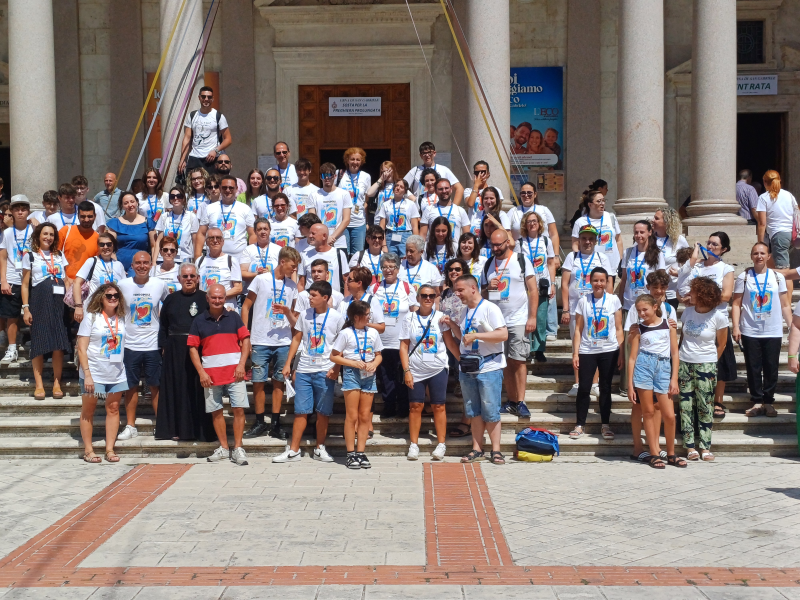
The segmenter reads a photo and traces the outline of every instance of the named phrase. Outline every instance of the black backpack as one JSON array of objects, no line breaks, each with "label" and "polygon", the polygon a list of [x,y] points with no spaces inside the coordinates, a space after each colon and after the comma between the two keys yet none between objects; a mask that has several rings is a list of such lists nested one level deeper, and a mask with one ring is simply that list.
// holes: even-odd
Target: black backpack
[{"label": "black backpack", "polygon": [[[524,280],[525,274],[525,257],[523,253],[519,252],[517,255],[520,268]],[[484,278],[488,281],[488,274],[492,264],[492,260],[487,260],[484,266],[483,274]]]},{"label": "black backpack", "polygon": [[[217,110],[216,113],[216,121],[217,135],[218,143],[222,143],[222,136],[219,128],[221,116],[222,116],[221,112]],[[195,116],[198,112],[197,110],[190,112],[190,123],[193,124]]]}]

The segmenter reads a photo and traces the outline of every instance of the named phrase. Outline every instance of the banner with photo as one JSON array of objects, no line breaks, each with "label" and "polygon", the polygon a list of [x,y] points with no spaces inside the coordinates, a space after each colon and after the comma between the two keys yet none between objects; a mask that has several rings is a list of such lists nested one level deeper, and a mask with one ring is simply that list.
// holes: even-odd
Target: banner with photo
[{"label": "banner with photo", "polygon": [[512,181],[517,191],[524,181],[535,182],[539,192],[564,192],[563,152],[563,67],[512,67],[510,80],[511,136],[510,140]]}]

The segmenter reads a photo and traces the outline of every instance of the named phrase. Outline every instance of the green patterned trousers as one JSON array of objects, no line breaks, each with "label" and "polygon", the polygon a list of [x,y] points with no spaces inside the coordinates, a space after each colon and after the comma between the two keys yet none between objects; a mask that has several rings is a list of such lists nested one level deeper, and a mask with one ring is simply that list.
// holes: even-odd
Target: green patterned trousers
[{"label": "green patterned trousers", "polygon": [[680,415],[680,422],[684,448],[695,449],[695,431],[698,431],[699,449],[710,449],[712,435],[714,394],[717,381],[717,363],[688,363],[681,361],[679,369]]}]

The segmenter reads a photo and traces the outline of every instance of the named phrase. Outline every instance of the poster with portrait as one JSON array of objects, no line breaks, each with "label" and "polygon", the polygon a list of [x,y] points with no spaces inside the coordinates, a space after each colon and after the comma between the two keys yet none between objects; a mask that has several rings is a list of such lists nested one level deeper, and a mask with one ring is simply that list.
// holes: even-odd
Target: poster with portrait
[{"label": "poster with portrait", "polygon": [[513,184],[518,189],[526,181],[535,182],[539,192],[563,192],[564,185],[563,166],[564,162],[563,139],[563,67],[512,67],[510,77],[510,97],[511,119],[510,144]]}]

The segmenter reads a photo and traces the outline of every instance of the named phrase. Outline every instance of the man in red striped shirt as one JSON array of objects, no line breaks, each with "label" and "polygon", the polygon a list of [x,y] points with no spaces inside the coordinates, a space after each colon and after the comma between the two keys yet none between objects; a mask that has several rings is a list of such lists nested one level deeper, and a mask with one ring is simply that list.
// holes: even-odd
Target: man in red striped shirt
[{"label": "man in red striped shirt", "polygon": [[[251,351],[250,334],[238,313],[225,309],[226,291],[221,284],[213,284],[207,291],[209,309],[196,317],[192,323],[187,341],[190,357],[204,389],[206,413],[211,413],[215,431],[220,441],[220,446],[207,460],[212,463],[227,458],[239,465],[247,465],[248,461],[242,443],[245,421],[244,409],[249,407],[245,380],[245,364]],[[224,391],[229,395],[233,414],[234,452],[229,451],[222,399]]]}]

